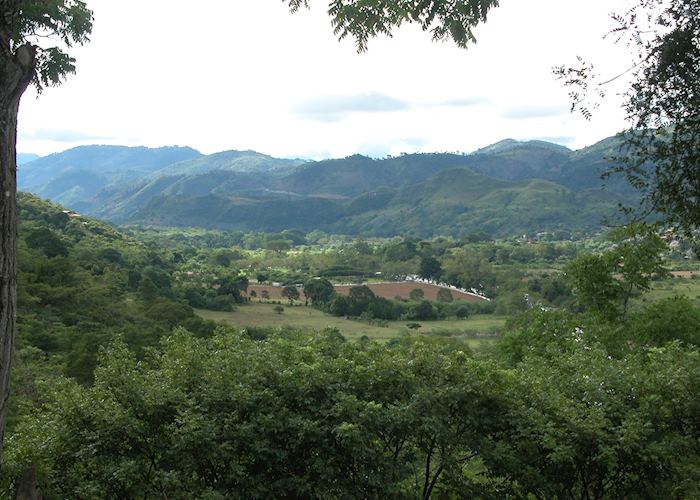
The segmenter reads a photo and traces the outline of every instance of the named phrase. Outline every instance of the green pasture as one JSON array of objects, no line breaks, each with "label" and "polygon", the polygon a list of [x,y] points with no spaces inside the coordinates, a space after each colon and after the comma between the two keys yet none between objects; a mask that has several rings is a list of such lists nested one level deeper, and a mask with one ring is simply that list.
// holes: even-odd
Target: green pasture
[{"label": "green pasture", "polygon": [[355,339],[365,335],[375,340],[384,341],[404,335],[463,335],[468,343],[474,345],[493,341],[495,337],[471,338],[479,334],[495,334],[505,325],[505,317],[488,315],[476,315],[465,320],[445,320],[416,322],[422,327],[414,331],[405,326],[413,321],[394,321],[385,326],[374,325],[367,322],[328,315],[311,307],[299,306],[289,307],[284,305],[284,311],[280,314],[274,311],[274,304],[262,303],[252,303],[237,308],[232,312],[223,312],[203,310],[196,310],[197,314],[203,318],[242,328],[253,326],[270,326],[274,327],[289,326],[302,330],[317,331],[327,328],[337,328],[346,338]]},{"label": "green pasture", "polygon": [[661,281],[652,282],[652,288],[647,294],[642,297],[642,300],[651,301],[659,300],[676,296],[684,296],[700,306],[700,278],[668,278]]}]

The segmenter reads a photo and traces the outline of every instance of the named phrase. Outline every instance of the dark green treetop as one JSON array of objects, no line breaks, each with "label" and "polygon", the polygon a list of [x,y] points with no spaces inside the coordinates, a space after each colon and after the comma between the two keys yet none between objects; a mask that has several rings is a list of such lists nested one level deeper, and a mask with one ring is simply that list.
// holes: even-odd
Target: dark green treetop
[{"label": "dark green treetop", "polygon": [[[430,31],[434,40],[452,40],[460,47],[464,48],[476,41],[473,29],[480,23],[486,21],[489,10],[499,4],[498,0],[388,0],[329,0],[328,10],[335,33],[341,40],[349,36],[355,39],[358,52],[366,51],[369,39],[381,35],[391,36],[393,30],[405,24],[416,23],[425,31]],[[293,13],[303,7],[310,7],[310,0],[282,0],[288,4]]]}]

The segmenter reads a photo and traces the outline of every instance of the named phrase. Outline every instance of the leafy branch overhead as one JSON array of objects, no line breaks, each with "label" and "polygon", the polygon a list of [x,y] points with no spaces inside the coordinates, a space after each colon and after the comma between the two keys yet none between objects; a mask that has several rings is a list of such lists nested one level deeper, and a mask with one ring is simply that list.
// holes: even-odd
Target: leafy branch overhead
[{"label": "leafy branch overhead", "polygon": [[25,45],[33,46],[36,52],[36,69],[32,82],[39,92],[45,87],[59,85],[67,74],[75,73],[75,59],[68,54],[67,50],[77,44],[81,45],[89,41],[93,20],[92,11],[87,8],[85,2],[78,0],[26,0],[20,3],[20,10],[9,45],[12,52]]},{"label": "leafy branch overhead", "polygon": [[[328,10],[335,33],[341,40],[349,36],[355,39],[358,52],[367,50],[368,40],[378,35],[391,36],[394,29],[406,24],[416,23],[425,31],[430,31],[434,40],[439,41],[453,40],[461,49],[476,41],[473,28],[487,20],[487,15],[491,8],[498,6],[498,0],[459,0],[455,1],[431,0],[333,0],[329,2]],[[288,4],[293,13],[303,7],[308,8],[310,4],[309,0],[282,0]]]},{"label": "leafy branch overhead", "polygon": [[652,42],[647,64],[643,66],[632,88],[625,108],[637,133],[628,133],[626,138],[632,153],[618,170],[626,175],[629,180],[636,183],[645,195],[648,206],[667,215],[669,220],[688,232],[700,225],[700,1],[675,1],[659,20],[666,34],[656,36]]},{"label": "leafy branch overhead", "polygon": [[623,134],[624,144],[607,175],[620,174],[642,193],[644,199],[638,209],[639,214],[654,212],[662,213],[667,221],[690,236],[700,223],[700,0],[639,0],[628,11],[610,16],[617,26],[607,35],[629,48],[631,57],[629,67],[620,69],[614,77],[602,82],[589,63],[579,59],[579,68],[555,67],[555,72],[571,90],[572,106],[589,119],[595,106],[589,101],[604,97],[606,86],[624,75],[630,75],[630,87],[624,92],[626,117],[631,127]]}]

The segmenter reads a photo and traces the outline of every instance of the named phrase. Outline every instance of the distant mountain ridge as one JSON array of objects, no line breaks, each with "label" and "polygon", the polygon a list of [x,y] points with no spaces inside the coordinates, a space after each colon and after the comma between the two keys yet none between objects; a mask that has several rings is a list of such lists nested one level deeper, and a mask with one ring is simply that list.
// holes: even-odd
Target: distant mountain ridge
[{"label": "distant mountain ridge", "polygon": [[167,147],[155,148],[94,145],[92,146],[80,146],[60,153],[56,153],[24,164],[18,171],[18,189],[25,191],[29,191],[67,206],[83,206],[95,193],[112,185],[131,182],[168,165],[202,156],[200,152],[188,147]]},{"label": "distant mountain ridge", "polygon": [[40,158],[40,156],[36,154],[32,153],[17,153],[16,155],[16,159],[17,165],[22,165],[38,159]]},{"label": "distant mountain ridge", "polygon": [[250,150],[244,151],[230,150],[199,157],[186,162],[169,165],[155,173],[154,176],[159,177],[167,175],[187,174],[188,175],[209,173],[215,171],[226,171],[256,173],[284,171],[300,165],[307,162],[305,160],[295,159],[279,159]]},{"label": "distant mountain ridge", "polygon": [[559,152],[567,155],[573,151],[566,147],[561,145],[540,140],[519,141],[512,139],[505,139],[498,142],[476,150],[471,154],[500,154],[509,152],[515,150],[526,148],[539,148]]},{"label": "distant mountain ridge", "polygon": [[427,153],[375,159],[360,155],[320,161],[280,159],[252,151],[227,151],[205,156],[190,148],[126,148],[99,146],[77,148],[28,163],[20,171],[20,187],[85,213],[119,223],[176,226],[199,226],[245,230],[318,229],[331,232],[388,236],[406,234],[424,236],[484,231],[497,235],[559,229],[593,231],[600,226],[600,218],[613,213],[618,203],[632,199],[636,194],[623,182],[613,179],[604,191],[599,177],[610,166],[606,158],[615,153],[619,140],[610,138],[578,151],[543,141],[520,142],[508,139],[467,154]]}]

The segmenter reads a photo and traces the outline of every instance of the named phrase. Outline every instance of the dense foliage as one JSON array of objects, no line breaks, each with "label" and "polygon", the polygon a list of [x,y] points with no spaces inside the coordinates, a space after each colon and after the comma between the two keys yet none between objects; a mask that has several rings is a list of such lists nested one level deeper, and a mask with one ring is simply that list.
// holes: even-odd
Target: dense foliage
[{"label": "dense foliage", "polygon": [[75,59],[68,54],[68,47],[87,42],[92,29],[92,13],[82,0],[3,0],[0,4],[0,192],[2,196],[0,200],[0,463],[7,416],[12,359],[16,333],[17,297],[17,239],[18,225],[17,202],[17,168],[16,147],[19,103],[28,86],[32,84],[39,93],[44,87],[59,85],[68,74],[75,71]]},{"label": "dense foliage", "polygon": [[[458,318],[466,318],[473,314],[489,314],[495,311],[496,305],[489,302],[454,302],[448,289],[443,289],[442,300],[438,296],[438,301],[434,303],[423,299],[423,292],[420,288],[413,290],[411,300],[394,300],[378,297],[367,285],[358,285],[350,287],[348,296],[344,296],[337,293],[330,282],[324,279],[313,279],[304,284],[304,291],[314,307],[333,315],[338,316],[355,317],[370,321],[379,320],[389,321],[400,320],[427,321],[439,319]],[[449,298],[444,297],[449,294]]]},{"label": "dense foliage", "polygon": [[[22,206],[19,332],[10,427],[2,486],[9,493],[26,464],[37,464],[43,493],[49,498],[142,497],[165,496],[169,498],[370,497],[584,498],[657,497],[670,490],[687,497],[698,495],[697,399],[693,389],[700,381],[700,310],[687,299],[674,298],[622,310],[629,282],[643,292],[662,246],[653,234],[629,230],[616,232],[612,242],[586,244],[600,253],[599,269],[617,292],[606,299],[609,309],[593,307],[576,283],[576,267],[591,258],[577,244],[548,242],[489,242],[477,234],[465,240],[357,240],[291,231],[274,234],[150,231],[127,236],[112,227],[23,194]],[[470,315],[458,301],[399,301],[377,298],[367,286],[354,286],[347,297],[338,296],[328,278],[312,279],[316,272],[369,274],[384,267],[396,273],[416,272],[462,283],[492,283],[494,310],[530,311],[511,320],[496,348],[473,354],[461,340],[419,335],[377,344],[365,337],[349,343],[335,330],[315,332],[261,328],[218,328],[197,318],[186,302],[211,295],[229,306],[244,307],[248,281],[306,278],[305,293],[313,306],[335,314],[414,321]],[[575,256],[565,275],[558,272],[529,274],[512,266],[560,266]],[[286,241],[289,249],[269,248],[273,241]],[[288,299],[295,300],[296,286],[288,286]],[[585,267],[582,276],[598,276]],[[542,311],[544,302],[558,311]]]},{"label": "dense foliage", "polygon": [[[579,249],[540,242],[485,243],[482,238],[418,240],[357,241],[322,252],[306,251],[309,235],[288,230],[275,234],[198,234],[199,247],[174,244],[168,250],[127,237],[107,225],[23,195],[18,306],[19,339],[14,380],[13,414],[0,487],[8,497],[25,465],[36,464],[45,495],[50,498],[569,498],[573,499],[700,497],[700,398],[700,308],[679,296],[630,308],[630,298],[649,289],[651,279],[664,273],[661,238],[646,226],[623,228],[598,253],[578,255],[563,271],[531,274],[508,267],[514,262],[562,263]],[[512,318],[495,347],[474,353],[459,341],[413,336],[378,344],[365,337],[351,344],[339,332],[218,328],[197,318],[189,304],[226,309],[245,302],[250,279],[285,281],[284,295],[292,305],[299,293],[295,283],[304,278],[312,305],[336,314],[382,318],[397,314],[402,303],[376,297],[367,286],[353,286],[347,299],[336,294],[330,281],[311,277],[365,278],[377,269],[385,276],[419,275],[492,294],[497,308],[523,313]],[[628,108],[643,130],[627,172],[637,187],[649,188],[647,200],[687,230],[697,224],[695,175],[697,136],[697,1],[639,0],[640,9],[662,8],[652,22],[664,29],[645,44],[633,10],[619,21],[640,40],[644,55]],[[353,35],[363,50],[369,38],[410,21],[463,45],[474,38],[470,29],[483,20],[495,1],[404,3],[336,1],[330,9],[338,35]],[[61,32],[65,42],[82,42],[91,23],[82,2],[26,3],[18,44],[48,28]],[[357,215],[387,206],[396,210],[419,199],[419,214],[434,230],[436,211],[450,221],[460,221],[454,205],[433,206],[417,195],[427,183],[392,194],[357,198],[341,208]],[[553,194],[565,200],[571,193],[545,181],[529,183],[527,192],[502,184],[486,195],[521,213],[528,199]],[[456,306],[445,293],[434,305],[416,293],[399,317],[429,320]],[[443,199],[485,180],[464,169],[437,173],[448,182],[431,195]],[[339,205],[312,196],[295,206],[273,199],[273,210],[290,209],[292,215],[315,211],[331,222]],[[58,68],[44,67],[37,84],[54,83],[73,63],[59,50]],[[236,215],[220,196],[193,199],[203,212]],[[52,5],[72,22],[51,26],[42,13]],[[659,160],[651,177],[646,177],[648,160]],[[409,231],[421,235],[421,223],[409,222]],[[378,230],[395,231],[389,216]],[[293,10],[307,2],[290,1]]]},{"label": "dense foliage", "polygon": [[625,134],[626,153],[616,171],[624,173],[631,184],[642,191],[646,208],[662,212],[669,222],[676,224],[689,233],[700,225],[700,177],[698,167],[700,161],[700,0],[673,0],[667,1],[641,0],[635,9],[617,18],[618,24],[617,31],[637,50],[633,84],[627,93],[626,112],[633,128]]},{"label": "dense foliage", "polygon": [[[558,267],[573,258],[585,245],[568,241],[546,241],[557,235],[541,232],[539,241],[519,238],[496,242],[482,234],[471,234],[460,240],[441,237],[429,240],[401,238],[364,240],[324,234],[317,231],[305,234],[297,230],[286,230],[280,233],[254,233],[207,231],[199,229],[132,230],[133,236],[151,245],[168,247],[176,258],[173,286],[176,295],[193,307],[227,311],[234,305],[241,302],[240,298],[222,295],[222,289],[215,286],[218,277],[245,275],[252,284],[310,285],[313,290],[315,278],[337,283],[361,284],[369,280],[390,281],[415,276],[477,292],[495,300],[487,304],[465,304],[447,299],[434,304],[438,317],[453,317],[461,304],[472,313],[483,312],[514,313],[536,304],[544,306],[562,306],[572,304],[572,295]],[[393,312],[372,317],[386,319],[405,317],[411,304],[393,302]],[[340,297],[337,315],[359,316],[368,309],[361,306],[359,314],[349,313]],[[553,267],[551,272],[527,273],[527,267]],[[288,250],[270,249],[270,242],[286,242]],[[312,298],[311,302],[328,312],[330,299],[319,305]],[[610,244],[591,242],[593,249]]]},{"label": "dense foliage", "polygon": [[[619,323],[600,323],[594,317],[535,312],[514,324],[495,360],[472,356],[464,345],[448,342],[348,343],[334,330],[312,336],[288,331],[272,332],[256,341],[237,331],[221,330],[212,338],[197,340],[183,330],[140,361],[120,342],[103,352],[93,388],[84,388],[67,380],[44,386],[42,411],[22,423],[9,441],[8,453],[14,465],[29,461],[39,464],[47,494],[63,497],[267,498],[271,497],[350,498],[480,497],[604,498],[659,497],[672,490],[680,497],[697,495],[698,460],[697,395],[693,389],[700,381],[700,356],[695,348],[649,335],[649,341],[622,345],[605,332],[615,327],[632,339],[636,333]],[[685,334],[696,346],[700,337],[697,324],[685,323]],[[672,304],[658,306],[667,314],[674,312]]]},{"label": "dense foliage", "polygon": [[628,73],[632,76],[629,88],[623,90],[625,112],[630,127],[619,136],[619,143],[604,174],[607,179],[623,178],[642,195],[637,205],[623,207],[623,213],[642,219],[654,212],[659,212],[666,221],[691,236],[700,224],[700,187],[698,171],[700,156],[700,140],[698,134],[700,118],[700,3],[696,0],[637,0],[626,10],[612,15],[615,25],[610,34],[616,43],[624,44],[630,51],[629,67],[620,69],[620,73],[602,82],[591,63],[583,62],[577,67],[559,67],[554,70],[571,89],[572,109],[579,108],[588,119],[600,98],[605,98],[609,85]]},{"label": "dense foliage", "polygon": [[[17,368],[15,378],[23,372],[22,360],[42,357],[65,374],[85,383],[91,382],[98,348],[120,335],[136,353],[156,344],[175,324],[185,324],[194,332],[211,331],[211,327],[193,315],[191,307],[175,302],[170,277],[174,267],[169,255],[156,249],[149,248],[121,234],[108,225],[88,218],[72,216],[59,206],[50,204],[30,195],[22,194],[20,198],[20,214],[18,320]],[[31,398],[34,390],[30,381],[17,380],[13,408],[22,407],[24,396]]]}]

